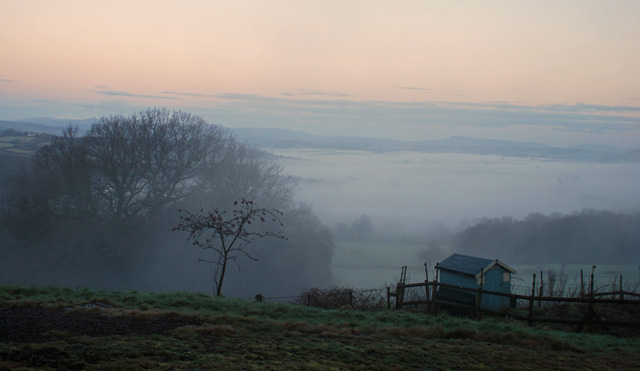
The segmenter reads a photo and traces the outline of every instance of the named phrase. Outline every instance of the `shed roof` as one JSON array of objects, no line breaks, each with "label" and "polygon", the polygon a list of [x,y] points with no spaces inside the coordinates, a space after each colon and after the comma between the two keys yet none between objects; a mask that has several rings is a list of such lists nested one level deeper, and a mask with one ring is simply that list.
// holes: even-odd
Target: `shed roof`
[{"label": "shed roof", "polygon": [[514,269],[496,259],[495,260],[459,254],[453,254],[437,265],[437,268],[451,271],[473,276],[479,276],[482,270],[486,271],[495,265],[499,265],[512,273],[517,273]]}]

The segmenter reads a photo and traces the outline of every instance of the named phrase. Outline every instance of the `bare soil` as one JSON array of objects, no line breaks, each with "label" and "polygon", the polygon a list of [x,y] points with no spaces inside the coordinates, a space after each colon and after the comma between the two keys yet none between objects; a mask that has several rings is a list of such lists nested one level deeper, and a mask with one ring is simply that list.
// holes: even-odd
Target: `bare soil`
[{"label": "bare soil", "polygon": [[100,309],[96,310],[85,310],[68,308],[27,307],[21,306],[11,306],[7,307],[0,307],[0,342],[31,342],[48,341],[58,332],[65,332],[76,335],[84,335],[93,337],[114,335],[135,335],[166,334],[178,327],[189,325],[197,325],[201,322],[186,318],[145,318],[121,316],[107,316],[100,313]]}]

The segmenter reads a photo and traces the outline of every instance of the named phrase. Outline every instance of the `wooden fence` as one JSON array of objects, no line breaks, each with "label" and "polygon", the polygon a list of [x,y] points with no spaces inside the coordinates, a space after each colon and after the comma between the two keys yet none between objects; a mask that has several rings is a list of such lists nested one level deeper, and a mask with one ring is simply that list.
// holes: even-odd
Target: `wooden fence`
[{"label": "wooden fence", "polygon": [[[506,316],[525,321],[531,326],[535,323],[542,322],[577,325],[576,331],[581,332],[586,325],[640,327],[640,321],[621,321],[602,318],[601,314],[602,305],[609,305],[620,306],[625,305],[640,306],[640,294],[621,290],[609,292],[589,293],[587,297],[560,297],[536,296],[536,290],[535,281],[530,295],[523,295],[498,292],[474,288],[463,287],[437,282],[426,282],[408,284],[400,283],[396,285],[396,291],[392,292],[390,287],[387,287],[387,307],[391,309],[391,298],[395,298],[394,309],[401,309],[406,306],[413,306],[422,305],[426,312],[435,314],[442,309],[455,309],[472,312],[476,315],[482,313]],[[563,303],[573,303],[585,309],[584,315],[580,318],[568,318],[548,317],[534,310],[536,301],[541,306],[548,306],[544,303],[552,304]],[[475,306],[465,305],[437,299],[435,294],[439,288],[448,288],[470,293],[476,297]],[[482,307],[482,295],[496,295],[510,298],[511,307],[503,311],[490,310]],[[412,289],[424,288],[424,299],[414,300],[404,300],[407,289]],[[527,304],[516,309],[519,300]]]}]

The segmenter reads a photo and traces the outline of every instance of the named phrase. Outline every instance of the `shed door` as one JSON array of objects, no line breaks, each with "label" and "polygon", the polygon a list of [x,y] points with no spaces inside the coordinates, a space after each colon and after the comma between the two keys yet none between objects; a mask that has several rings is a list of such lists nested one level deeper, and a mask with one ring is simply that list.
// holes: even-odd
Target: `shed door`
[{"label": "shed door", "polygon": [[[510,293],[510,274],[509,277],[509,281],[505,283],[505,270],[495,266],[494,268],[484,273],[484,289],[486,290],[499,292]],[[497,310],[508,307],[510,302],[509,298],[495,295],[483,295],[482,302],[482,307],[488,309]]]}]

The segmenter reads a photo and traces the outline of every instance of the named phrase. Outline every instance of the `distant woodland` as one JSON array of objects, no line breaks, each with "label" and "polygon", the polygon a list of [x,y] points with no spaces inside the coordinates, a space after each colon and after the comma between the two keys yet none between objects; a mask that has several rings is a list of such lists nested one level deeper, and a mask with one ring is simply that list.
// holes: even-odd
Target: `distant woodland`
[{"label": "distant woodland", "polygon": [[516,220],[510,217],[484,219],[452,236],[452,248],[457,252],[499,259],[517,264],[640,264],[640,211],[629,213],[616,213],[608,211],[584,210],[566,215],[554,214],[546,216],[538,213],[532,213],[522,220]]},{"label": "distant woodland", "polygon": [[548,215],[533,212],[520,221],[508,216],[497,218],[484,218],[471,222],[465,227],[455,231],[440,223],[436,223],[425,228],[420,234],[410,233],[400,234],[394,228],[377,226],[368,216],[363,215],[348,223],[337,223],[332,230],[338,242],[355,242],[359,243],[380,242],[393,246],[397,244],[421,244],[425,246],[417,258],[419,262],[435,262],[443,260],[452,252],[494,259],[496,258],[512,264],[593,264],[640,265],[640,211],[622,213],[600,210],[585,209],[581,211],[568,214],[555,213]]},{"label": "distant woodland", "polygon": [[186,243],[186,234],[170,230],[178,223],[178,209],[195,210],[212,207],[232,210],[234,200],[247,197],[262,207],[282,210],[286,240],[257,240],[251,249],[258,262],[240,259],[230,269],[226,294],[236,296],[290,293],[298,288],[321,285],[331,280],[330,264],[334,245],[332,236],[308,207],[293,202],[295,180],[281,174],[281,168],[270,161],[257,149],[239,142],[228,129],[205,123],[201,118],[182,112],[172,112],[162,109],[150,109],[134,115],[104,117],[96,121],[85,135],[80,136],[76,127],[68,126],[62,135],[50,138],[50,143],[37,148],[32,155],[3,157],[0,203],[0,282],[24,284],[42,284],[119,289],[211,291],[211,266],[197,261],[211,259],[207,252]]}]

